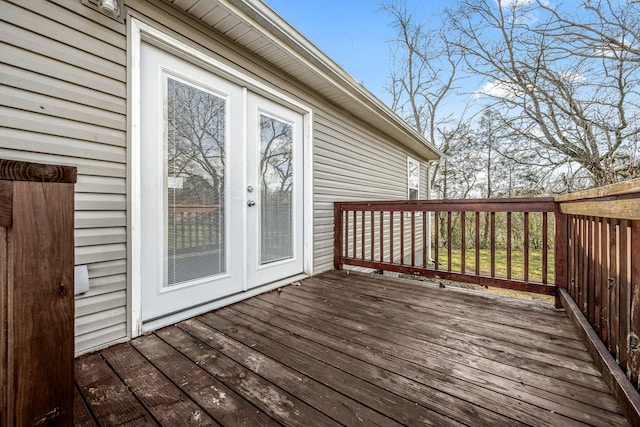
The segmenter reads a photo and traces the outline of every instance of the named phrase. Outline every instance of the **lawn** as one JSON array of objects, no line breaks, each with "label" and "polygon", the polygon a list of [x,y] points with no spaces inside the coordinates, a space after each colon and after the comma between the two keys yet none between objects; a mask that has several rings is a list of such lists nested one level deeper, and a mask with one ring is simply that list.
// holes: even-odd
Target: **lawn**
[{"label": "lawn", "polygon": [[[542,282],[542,251],[529,251],[529,281]],[[512,251],[511,264],[511,278],[516,279],[524,280],[524,257],[522,252],[516,251]],[[495,273],[496,277],[507,277],[507,255],[506,250],[496,250],[495,255]],[[479,251],[480,257],[480,274],[485,275],[490,275],[491,257],[489,249],[482,249]],[[475,249],[466,250],[465,257],[465,268],[466,272],[475,273]],[[458,249],[452,249],[451,259],[452,267],[452,271],[461,271],[461,251]],[[554,272],[554,262],[553,253],[548,253],[548,282],[553,284]],[[447,254],[446,250],[440,250],[438,260],[442,268],[447,268]]]}]

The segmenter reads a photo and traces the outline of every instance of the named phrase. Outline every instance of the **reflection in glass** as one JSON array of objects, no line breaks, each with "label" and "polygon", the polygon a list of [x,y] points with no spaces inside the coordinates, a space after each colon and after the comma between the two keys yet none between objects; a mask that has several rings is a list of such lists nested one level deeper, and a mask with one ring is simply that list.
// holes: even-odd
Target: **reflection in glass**
[{"label": "reflection in glass", "polygon": [[166,174],[167,196],[166,203],[167,209],[165,234],[166,242],[165,264],[167,275],[166,286],[215,275],[225,272],[225,227],[224,223],[225,199],[225,100],[207,91],[168,77],[167,84],[167,167]]},{"label": "reflection in glass", "polygon": [[260,264],[264,264],[293,257],[293,218],[292,214],[293,178],[293,152],[292,125],[268,116],[260,114],[260,171],[261,218],[260,243],[261,241]]}]

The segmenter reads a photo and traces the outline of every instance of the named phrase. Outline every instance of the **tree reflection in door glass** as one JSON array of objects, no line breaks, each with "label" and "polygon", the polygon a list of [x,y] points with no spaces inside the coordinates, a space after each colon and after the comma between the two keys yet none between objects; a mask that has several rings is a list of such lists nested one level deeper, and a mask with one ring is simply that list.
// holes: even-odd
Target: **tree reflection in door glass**
[{"label": "tree reflection in door glass", "polygon": [[261,222],[260,239],[261,243],[260,260],[263,264],[293,257],[293,244],[292,201],[294,177],[293,162],[293,129],[292,125],[268,116],[260,114],[260,162]]},{"label": "tree reflection in door glass", "polygon": [[204,90],[168,77],[167,84],[167,194],[167,210],[165,232],[166,244],[165,265],[167,277],[166,286],[214,275],[225,272],[225,228],[224,224],[225,178],[225,99]]}]

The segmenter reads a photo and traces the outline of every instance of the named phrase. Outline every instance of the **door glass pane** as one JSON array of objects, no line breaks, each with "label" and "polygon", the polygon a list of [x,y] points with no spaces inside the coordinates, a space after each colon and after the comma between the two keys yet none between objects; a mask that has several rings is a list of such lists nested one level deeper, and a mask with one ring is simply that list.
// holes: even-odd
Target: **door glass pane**
[{"label": "door glass pane", "polygon": [[293,223],[292,206],[293,184],[293,152],[292,125],[268,116],[260,114],[260,194],[261,198],[260,223],[260,240],[261,244],[260,259],[260,264],[264,264],[293,257]]},{"label": "door glass pane", "polygon": [[225,99],[186,83],[168,77],[167,86],[167,125],[166,212],[165,225],[166,251],[165,256],[166,286],[215,275],[225,272],[225,224],[224,220],[225,202]]}]

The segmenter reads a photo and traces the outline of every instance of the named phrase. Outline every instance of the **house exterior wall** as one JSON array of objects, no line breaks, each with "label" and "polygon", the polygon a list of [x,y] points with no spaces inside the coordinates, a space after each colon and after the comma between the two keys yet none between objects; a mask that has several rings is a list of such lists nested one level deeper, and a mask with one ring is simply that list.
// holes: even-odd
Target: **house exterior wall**
[{"label": "house exterior wall", "polygon": [[[90,292],[76,297],[76,353],[128,338],[127,289],[127,57],[126,25],[102,15],[76,0],[32,1],[0,1],[0,78],[2,85],[0,100],[0,158],[77,166],[78,182],[75,192],[75,264],[89,266]],[[332,269],[333,251],[333,202],[341,200],[376,199],[407,199],[406,155],[411,154],[313,92],[288,78],[279,71],[166,3],[131,0],[125,3],[133,16],[164,31],[249,75],[274,87],[313,108],[314,273]],[[424,175],[427,165],[423,163],[420,170]]]}]

